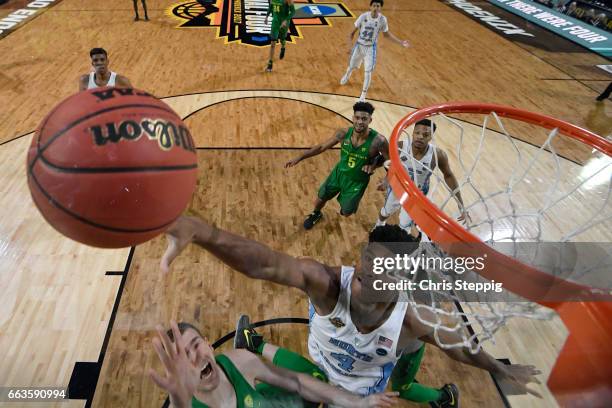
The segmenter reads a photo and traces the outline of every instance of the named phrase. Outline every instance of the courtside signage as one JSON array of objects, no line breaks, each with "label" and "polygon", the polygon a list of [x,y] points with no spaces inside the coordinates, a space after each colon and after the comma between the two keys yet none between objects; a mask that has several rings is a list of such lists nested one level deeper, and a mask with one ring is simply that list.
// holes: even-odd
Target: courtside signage
[{"label": "courtside signage", "polygon": [[499,31],[508,36],[514,36],[535,37],[534,34],[528,32],[489,11],[485,10],[469,1],[465,0],[445,0],[444,2],[461,10],[465,13],[471,16],[482,23],[486,24],[498,31]]},{"label": "courtside signage", "polygon": [[[173,5],[167,9],[167,14],[181,22],[178,28],[217,28],[217,38],[225,38],[225,44],[238,43],[260,47],[270,45],[271,16],[266,24],[266,15],[269,5],[269,0],[201,0],[199,1],[184,1]],[[309,1],[294,2],[296,11],[288,32],[287,41],[292,43],[295,38],[302,38],[299,27],[310,26],[331,26],[328,18],[353,18],[352,14],[342,3],[322,2]]]},{"label": "courtside signage", "polygon": [[540,5],[529,0],[487,0],[492,4],[508,11],[536,24],[586,48],[605,57],[612,57],[612,34],[581,21]]},{"label": "courtside signage", "polygon": [[0,37],[1,39],[25,24],[54,4],[58,3],[62,0],[37,0],[29,3],[23,8],[13,11],[8,15],[0,19]]}]

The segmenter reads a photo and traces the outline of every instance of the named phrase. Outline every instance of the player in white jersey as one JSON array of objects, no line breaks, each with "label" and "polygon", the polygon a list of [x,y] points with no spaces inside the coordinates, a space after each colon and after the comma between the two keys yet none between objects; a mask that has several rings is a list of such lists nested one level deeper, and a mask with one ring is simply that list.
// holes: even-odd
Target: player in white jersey
[{"label": "player in white jersey", "polygon": [[[401,160],[410,177],[425,195],[429,193],[430,179],[433,171],[437,166],[444,176],[444,180],[450,190],[455,192],[454,196],[462,213],[458,220],[463,221],[470,216],[465,209],[463,201],[456,178],[450,167],[448,157],[444,151],[430,143],[436,127],[429,119],[423,119],[415,124],[410,144],[399,141],[398,146]],[[409,231],[413,222],[406,210],[402,207],[398,199],[393,192],[385,178],[378,189],[386,192],[386,200],[380,211],[376,226],[384,225],[386,221],[391,215],[400,209],[399,224],[401,228]]]},{"label": "player in white jersey", "polygon": [[[383,0],[371,0],[370,5],[370,12],[363,13],[356,21],[354,30],[349,34],[349,64],[345,73],[340,82],[341,86],[347,83],[353,70],[358,69],[364,62],[364,81],[362,91],[359,100],[365,102],[367,91],[371,81],[371,75],[376,63],[378,33],[382,32],[384,36],[405,47],[409,47],[409,42],[398,38],[389,31],[387,20],[385,16],[380,13],[383,5]],[[353,37],[359,29],[359,34],[357,40],[353,46]]]},{"label": "player in white jersey", "polygon": [[109,61],[107,51],[102,48],[94,48],[90,51],[91,63],[94,69],[95,70],[88,74],[82,75],[79,80],[79,91],[101,87],[109,86],[114,87],[129,88],[133,87],[127,77],[111,72],[108,68]]},{"label": "player in white jersey", "polygon": [[[167,273],[170,264],[186,246],[193,242],[211,253],[225,263],[246,276],[300,289],[307,294],[313,309],[309,346],[313,359],[319,361],[332,383],[352,392],[369,393],[384,389],[391,373],[393,390],[400,392],[400,397],[414,401],[429,402],[439,407],[458,407],[457,388],[449,384],[441,389],[427,388],[413,381],[424,351],[424,342],[437,346],[436,337],[444,344],[462,343],[461,334],[439,330],[434,336],[434,330],[417,316],[412,303],[401,302],[397,291],[375,292],[376,298],[372,299],[374,280],[384,276],[373,274],[374,259],[378,257],[394,257],[393,243],[403,242],[408,254],[419,248],[416,240],[398,226],[388,225],[375,228],[370,234],[361,265],[354,267],[331,266],[306,258],[296,258],[274,250],[258,242],[219,229],[196,217],[181,217],[167,230],[168,246],[161,262],[161,270]],[[520,391],[535,393],[526,386],[540,373],[533,366],[505,365],[482,350],[475,354],[456,348],[442,350],[451,358],[483,369],[495,374],[497,379],[510,382]],[[392,371],[401,354],[399,373]]]}]

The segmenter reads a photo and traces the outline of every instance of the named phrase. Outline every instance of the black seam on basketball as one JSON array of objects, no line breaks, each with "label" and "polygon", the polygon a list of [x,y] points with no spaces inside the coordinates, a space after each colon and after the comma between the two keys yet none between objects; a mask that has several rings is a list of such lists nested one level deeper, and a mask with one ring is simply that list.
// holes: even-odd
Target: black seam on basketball
[{"label": "black seam on basketball", "polygon": [[63,173],[81,173],[86,174],[109,173],[120,173],[143,172],[158,172],[195,169],[198,167],[197,163],[185,165],[167,166],[156,166],[134,167],[76,167],[78,168],[70,167],[64,167],[56,165],[50,162],[41,154],[40,158],[44,164],[53,169]]},{"label": "black seam on basketball", "polygon": [[[43,154],[46,149],[60,137],[71,129],[84,121],[101,114],[125,108],[149,108],[161,110],[172,114],[178,116],[175,112],[170,109],[160,106],[148,104],[124,104],[126,105],[121,105],[103,109],[81,117],[53,135],[47,141],[44,146],[40,147],[40,132],[38,136],[37,153],[35,158],[33,159],[32,164],[36,162]],[[44,129],[41,126],[41,131]]]},{"label": "black seam on basketball", "polygon": [[31,170],[30,176],[35,183],[38,189],[49,201],[53,206],[69,215],[70,216],[84,223],[97,228],[113,232],[126,233],[143,233],[150,232],[167,227],[176,221],[177,217],[162,225],[145,229],[127,229],[108,226],[91,221],[69,210],[63,206],[52,197],[40,184],[32,171]]}]

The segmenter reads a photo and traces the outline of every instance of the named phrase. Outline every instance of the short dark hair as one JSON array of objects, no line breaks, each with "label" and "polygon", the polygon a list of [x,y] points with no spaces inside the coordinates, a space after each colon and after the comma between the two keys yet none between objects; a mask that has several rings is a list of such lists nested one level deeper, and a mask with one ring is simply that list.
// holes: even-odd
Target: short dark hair
[{"label": "short dark hair", "polygon": [[398,248],[398,243],[406,244],[401,247],[403,253],[410,254],[417,250],[419,247],[420,236],[416,238],[403,229],[398,225],[386,225],[378,226],[370,232],[368,241],[371,243],[379,243],[392,252],[397,254]]},{"label": "short dark hair", "polygon": [[107,52],[105,49],[101,48],[92,48],[90,51],[90,57],[92,57],[97,54],[104,54],[107,58],[108,56]]},{"label": "short dark hair", "polygon": [[436,125],[431,123],[433,122],[432,121],[428,119],[423,119],[419,121],[414,125],[423,125],[428,127],[428,128],[432,129],[432,134],[435,133],[436,129]]},{"label": "short dark hair", "polygon": [[368,102],[361,102],[361,101],[354,104],[353,109],[354,113],[359,111],[368,113],[372,115],[375,109],[374,109],[373,105]]},{"label": "short dark hair", "polygon": [[370,3],[371,6],[374,3],[379,3],[382,8],[384,5],[384,1],[382,0],[371,0]]},{"label": "short dark hair", "polygon": [[[183,334],[189,329],[191,329],[195,331],[199,336],[203,338],[204,337],[198,328],[191,324],[186,322],[179,322],[178,325],[179,331],[182,335]],[[174,342],[174,336],[172,330],[173,329],[167,330],[167,334],[170,339],[170,340]]]}]

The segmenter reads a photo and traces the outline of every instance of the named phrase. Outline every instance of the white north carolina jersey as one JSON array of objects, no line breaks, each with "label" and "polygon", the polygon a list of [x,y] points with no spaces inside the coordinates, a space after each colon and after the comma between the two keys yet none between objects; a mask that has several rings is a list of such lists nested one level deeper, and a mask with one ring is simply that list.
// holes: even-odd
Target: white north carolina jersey
[{"label": "white north carolina jersey", "polygon": [[[92,89],[100,87],[96,84],[95,79],[95,72],[91,72],[89,75],[89,79],[87,89]],[[110,77],[106,85],[103,86],[105,86],[114,87],[116,82],[116,73],[111,71],[110,73]]]},{"label": "white north carolina jersey", "polygon": [[379,33],[388,31],[388,25],[386,17],[380,13],[376,18],[371,17],[371,12],[366,12],[359,16],[355,23],[355,27],[359,29],[359,36],[356,43],[367,46],[371,46],[376,44]]},{"label": "white north carolina jersey", "polygon": [[310,356],[327,375],[330,383],[351,392],[366,395],[384,391],[392,371],[398,359],[397,346],[408,304],[406,295],[402,292],[401,297],[388,318],[379,328],[368,334],[361,334],[352,322],[350,313],[351,283],[355,268],[342,266],[340,291],[337,303],[334,309],[329,315],[319,316],[310,304],[310,328],[308,342]]},{"label": "white north carolina jersey", "polygon": [[[410,140],[406,140],[403,144],[403,148],[399,149],[400,159],[404,167],[407,171],[410,177],[424,194],[427,194],[429,190],[430,178],[432,174],[431,170],[433,170],[432,165],[435,158],[434,154],[435,146],[428,143],[427,150],[421,159],[419,160],[414,159],[412,155],[412,144]],[[415,169],[416,171],[416,178],[415,175]]]}]

